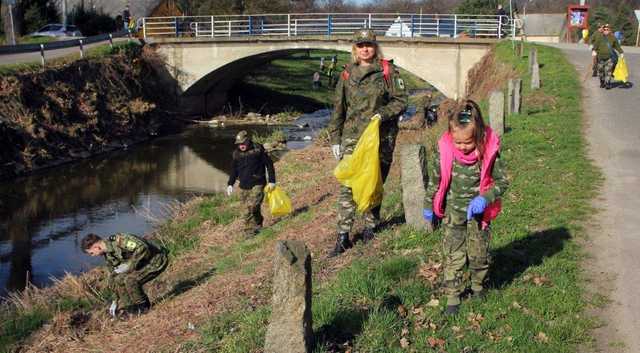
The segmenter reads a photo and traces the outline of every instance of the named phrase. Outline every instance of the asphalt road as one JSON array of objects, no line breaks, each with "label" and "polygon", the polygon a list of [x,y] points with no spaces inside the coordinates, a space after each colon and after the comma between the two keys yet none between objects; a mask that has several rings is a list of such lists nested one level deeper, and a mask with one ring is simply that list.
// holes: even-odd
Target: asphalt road
[{"label": "asphalt road", "polygon": [[[0,65],[6,65],[24,63],[30,63],[34,62],[39,63],[41,60],[41,55],[39,51],[35,52],[5,55],[0,55]],[[79,54],[79,47],[74,47],[59,49],[45,51],[45,59],[49,60],[74,54]],[[85,50],[108,43],[108,41],[104,41],[83,46]],[[128,39],[126,38],[114,38],[114,43],[125,41]]]},{"label": "asphalt road", "polygon": [[612,303],[598,313],[604,320],[605,325],[596,331],[597,347],[601,352],[640,352],[640,125],[640,49],[628,48],[625,54],[630,73],[630,81],[637,85],[630,89],[600,90],[598,78],[585,77],[585,72],[589,69],[591,57],[587,47],[569,46],[560,46],[575,66],[583,83],[583,106],[587,122],[586,136],[589,143],[590,155],[606,176],[600,197],[594,203],[599,212],[592,218],[594,222],[587,250],[592,256],[586,265],[593,276],[593,285],[611,299]]}]

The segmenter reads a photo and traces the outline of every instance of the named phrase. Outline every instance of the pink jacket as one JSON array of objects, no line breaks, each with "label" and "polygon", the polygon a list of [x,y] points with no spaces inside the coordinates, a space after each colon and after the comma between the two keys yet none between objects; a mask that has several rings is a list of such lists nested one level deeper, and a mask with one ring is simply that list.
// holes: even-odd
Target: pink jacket
[{"label": "pink jacket", "polygon": [[[438,146],[440,154],[440,170],[441,176],[438,190],[434,196],[433,203],[433,211],[438,217],[443,218],[445,209],[445,198],[451,183],[454,159],[454,146],[452,137],[450,133],[446,132],[438,142]],[[481,161],[480,190],[481,195],[490,189],[494,183],[492,176],[492,169],[500,148],[500,138],[488,127],[486,127],[485,153]],[[499,199],[487,206],[483,215],[483,227],[485,227],[501,212],[501,203]]]}]

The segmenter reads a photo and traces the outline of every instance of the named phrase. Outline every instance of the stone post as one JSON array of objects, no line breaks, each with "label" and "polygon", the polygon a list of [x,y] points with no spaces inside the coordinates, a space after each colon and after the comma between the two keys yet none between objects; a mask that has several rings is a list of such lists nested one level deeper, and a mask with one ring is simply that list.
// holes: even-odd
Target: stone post
[{"label": "stone post", "polygon": [[274,273],[272,291],[272,311],[269,325],[266,333],[264,353],[311,353],[313,345],[312,316],[311,310],[312,282],[311,255],[305,244],[300,241],[285,240],[277,242],[274,263]]},{"label": "stone post", "polygon": [[489,108],[489,115],[490,125],[493,130],[498,136],[503,136],[505,128],[504,120],[505,116],[504,107],[505,104],[504,99],[504,93],[501,91],[492,91],[490,95]]},{"label": "stone post", "polygon": [[537,49],[535,48],[530,48],[529,57],[529,64],[528,69],[531,74],[533,66],[534,61],[537,62]]},{"label": "stone post", "polygon": [[540,70],[538,61],[536,56],[534,59],[532,66],[531,75],[531,90],[535,90],[540,88]]},{"label": "stone post", "polygon": [[408,144],[402,146],[401,153],[401,179],[403,198],[403,204],[405,219],[406,223],[417,229],[423,230],[432,231],[432,225],[424,220],[423,215],[424,201],[426,194],[426,187],[428,178],[425,146],[418,144]]},{"label": "stone post", "polygon": [[522,100],[522,79],[516,79],[514,82],[514,99],[513,112],[517,114],[521,114]]},{"label": "stone post", "polygon": [[514,103],[514,87],[515,89],[514,79],[509,79],[508,82],[507,94],[506,103],[506,114],[509,115],[513,114],[514,110],[513,111]]}]

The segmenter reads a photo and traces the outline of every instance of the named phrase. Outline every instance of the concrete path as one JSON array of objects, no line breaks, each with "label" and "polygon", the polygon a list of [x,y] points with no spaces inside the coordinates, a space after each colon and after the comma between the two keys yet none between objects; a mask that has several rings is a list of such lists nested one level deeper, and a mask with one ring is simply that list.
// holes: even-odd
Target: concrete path
[{"label": "concrete path", "polygon": [[596,203],[599,213],[593,218],[596,224],[587,249],[593,256],[586,264],[594,276],[593,284],[612,300],[611,304],[599,313],[606,325],[596,331],[597,345],[601,352],[640,352],[640,52],[637,48],[626,51],[625,57],[631,74],[630,81],[637,85],[630,89],[613,89],[608,91],[599,88],[599,80],[590,76],[584,81],[585,73],[589,68],[591,57],[587,47],[560,46],[577,69],[583,84],[584,106],[587,122],[587,138],[590,144],[590,155],[603,171],[606,179],[601,194]]},{"label": "concrete path", "polygon": [[[39,63],[41,60],[41,55],[39,51],[37,52],[33,52],[16,54],[0,55],[0,65],[7,65],[23,63]],[[45,59],[50,60],[74,54],[79,55],[79,47],[74,47],[59,49],[45,51]],[[84,47],[85,51],[92,48],[106,44],[108,44],[108,41],[104,41],[85,45]],[[127,38],[113,38],[114,43],[122,42],[127,40]]]}]

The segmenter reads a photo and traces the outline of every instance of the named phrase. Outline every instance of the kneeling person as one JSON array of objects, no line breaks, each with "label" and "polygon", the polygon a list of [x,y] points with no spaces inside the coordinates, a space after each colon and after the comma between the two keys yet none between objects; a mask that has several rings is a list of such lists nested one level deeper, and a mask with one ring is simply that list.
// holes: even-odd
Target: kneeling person
[{"label": "kneeling person", "polygon": [[143,289],[143,285],[155,278],[166,269],[168,262],[167,253],[165,249],[135,235],[119,233],[104,239],[95,234],[88,234],[82,241],[82,249],[91,256],[104,256],[109,270],[110,282],[117,298],[110,307],[110,312],[114,317],[117,310],[133,313],[147,310],[150,306],[150,301]]},{"label": "kneeling person", "polygon": [[247,132],[243,130],[238,133],[235,140],[237,148],[233,153],[233,157],[232,168],[228,182],[227,191],[229,197],[233,191],[233,185],[239,179],[240,197],[244,210],[243,221],[243,230],[245,238],[250,238],[257,234],[262,226],[263,221],[263,217],[261,213],[261,207],[264,197],[264,189],[268,179],[268,189],[274,189],[276,181],[273,162],[261,144],[252,142]]}]

